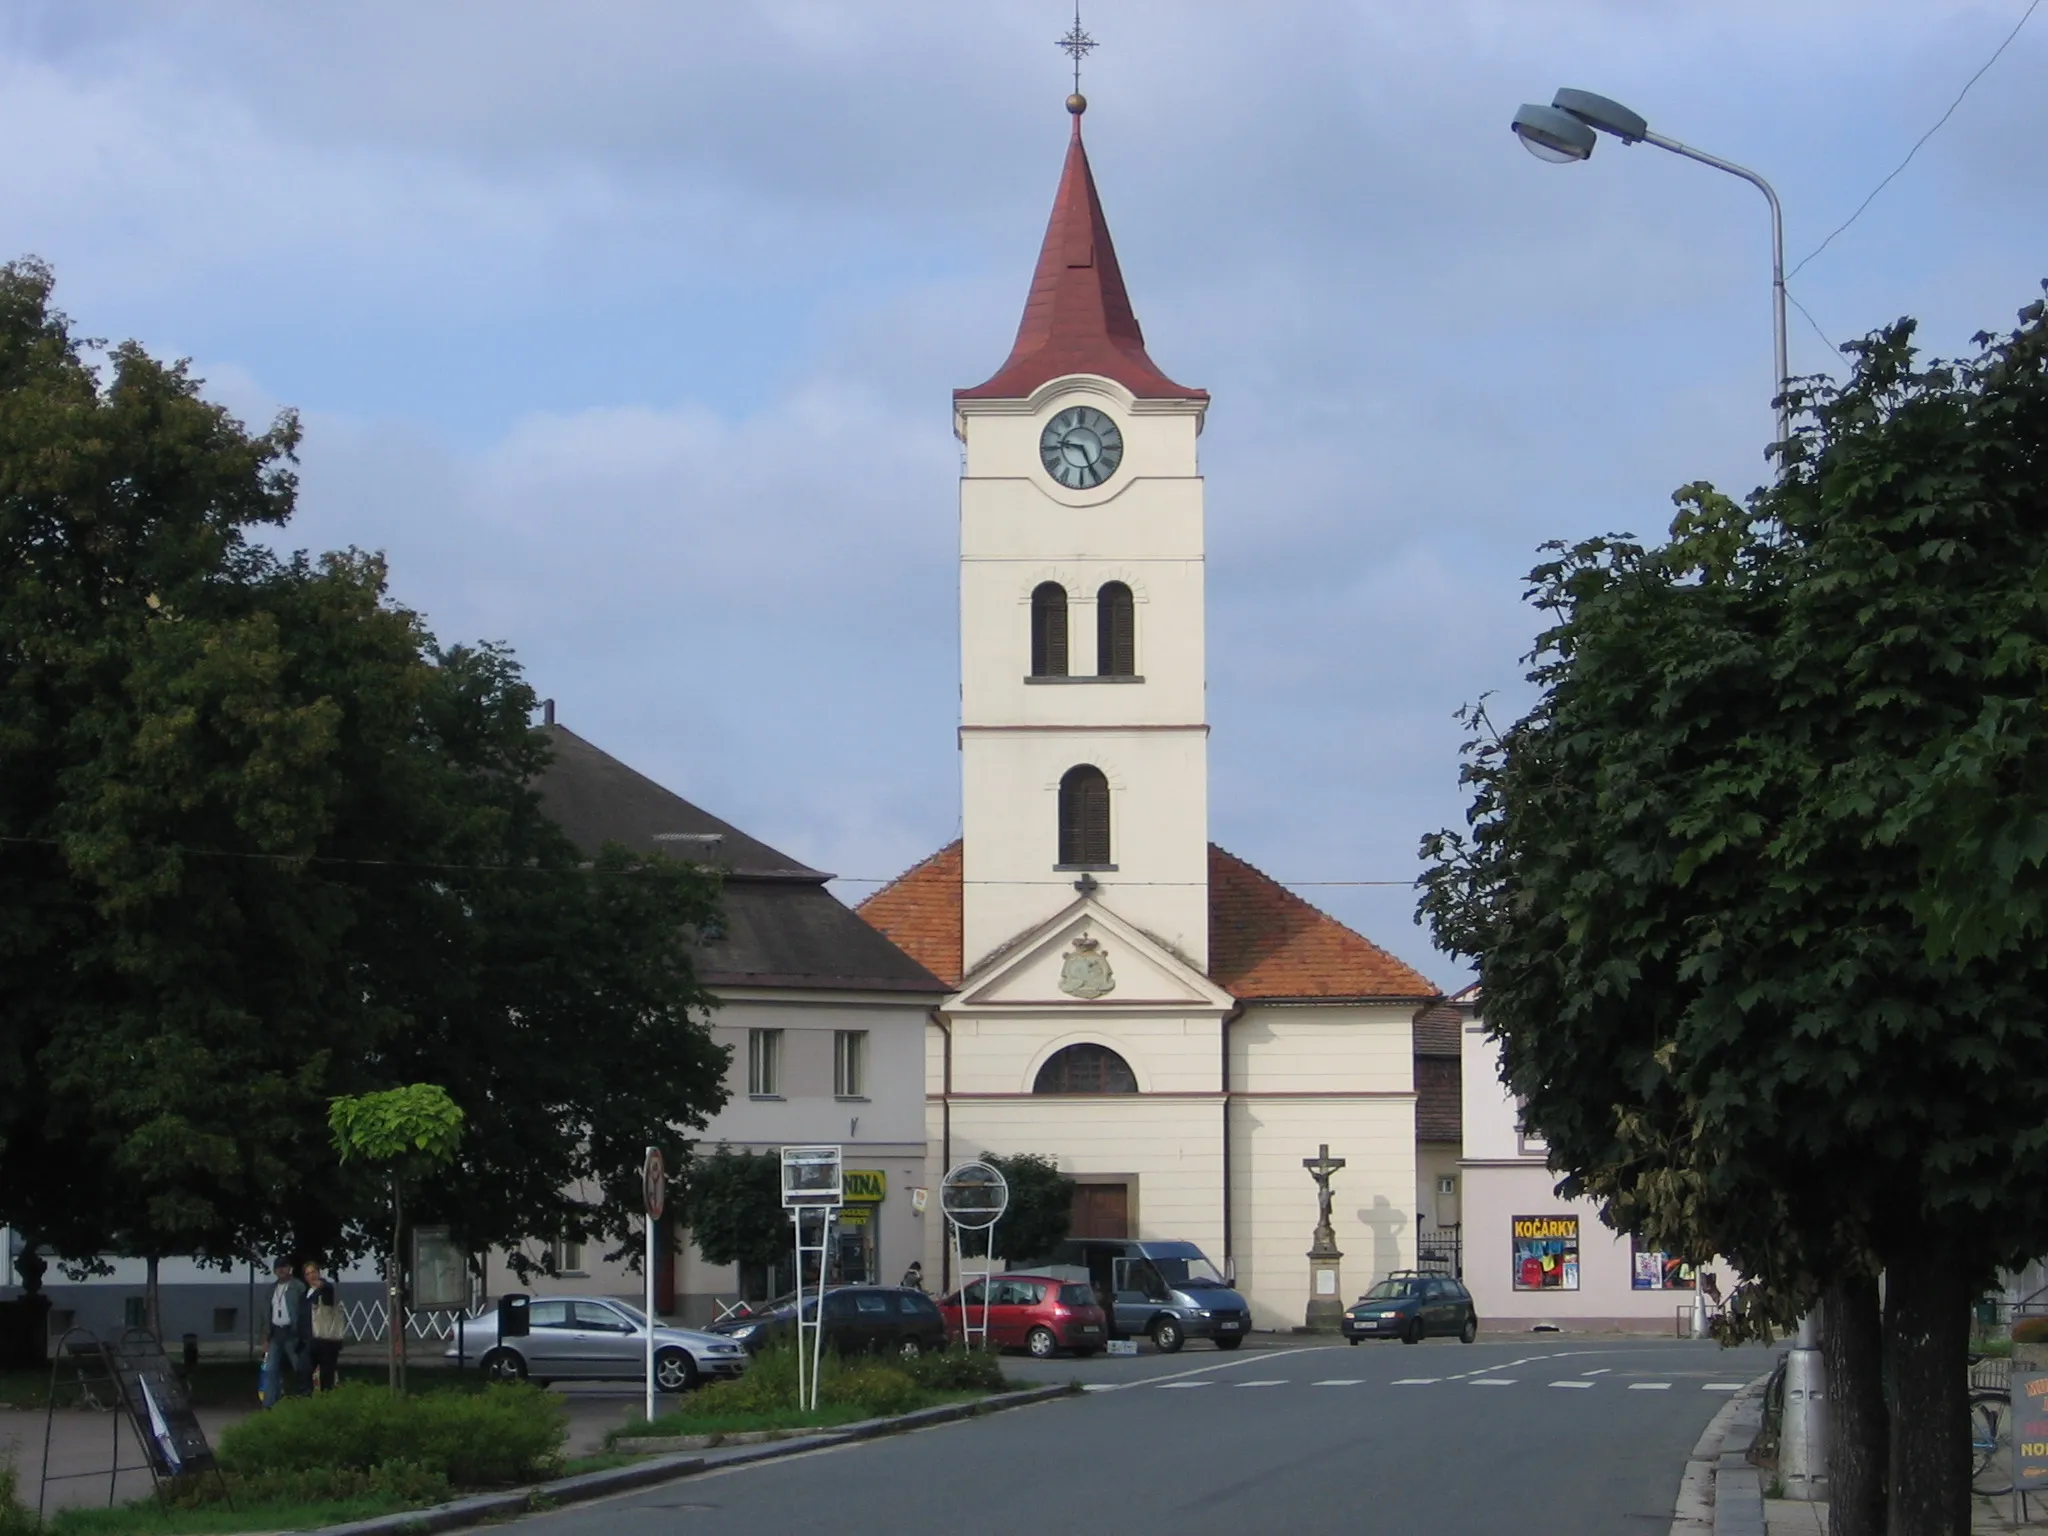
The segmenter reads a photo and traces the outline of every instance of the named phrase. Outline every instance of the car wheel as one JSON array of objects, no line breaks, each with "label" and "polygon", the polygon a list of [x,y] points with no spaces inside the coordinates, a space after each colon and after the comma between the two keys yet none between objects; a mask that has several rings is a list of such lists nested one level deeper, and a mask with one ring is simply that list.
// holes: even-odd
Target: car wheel
[{"label": "car wheel", "polygon": [[1355,1347],[1361,1342],[1357,1337],[1350,1337],[1347,1342],[1352,1346]]},{"label": "car wheel", "polygon": [[1478,1324],[1476,1315],[1469,1314],[1459,1335],[1461,1342],[1469,1344],[1475,1342],[1478,1330]]},{"label": "car wheel", "polygon": [[1234,1335],[1225,1337],[1219,1337],[1214,1340],[1217,1349],[1225,1351],[1235,1350],[1243,1343],[1243,1335]]},{"label": "car wheel", "polygon": [[1152,1326],[1151,1335],[1154,1345],[1160,1353],[1170,1354],[1178,1352],[1182,1347],[1185,1340],[1183,1329],[1177,1320],[1170,1318],[1161,1318]]},{"label": "car wheel", "polygon": [[526,1380],[528,1372],[523,1358],[513,1350],[497,1348],[486,1353],[478,1365],[486,1380],[502,1382],[518,1382]]},{"label": "car wheel", "polygon": [[1042,1327],[1033,1327],[1027,1335],[1026,1344],[1027,1351],[1035,1359],[1050,1359],[1056,1354],[1058,1346],[1057,1339],[1050,1329]]},{"label": "car wheel", "polygon": [[902,1360],[911,1361],[918,1359],[922,1353],[922,1345],[917,1337],[904,1337],[898,1345],[898,1355]]},{"label": "car wheel", "polygon": [[692,1390],[699,1384],[700,1374],[694,1360],[687,1351],[671,1348],[662,1350],[656,1355],[654,1364],[656,1388],[663,1393],[674,1394]]},{"label": "car wheel", "polygon": [[1402,1341],[1406,1344],[1414,1345],[1423,1342],[1425,1335],[1425,1328],[1422,1320],[1418,1317],[1412,1321],[1402,1335]]}]

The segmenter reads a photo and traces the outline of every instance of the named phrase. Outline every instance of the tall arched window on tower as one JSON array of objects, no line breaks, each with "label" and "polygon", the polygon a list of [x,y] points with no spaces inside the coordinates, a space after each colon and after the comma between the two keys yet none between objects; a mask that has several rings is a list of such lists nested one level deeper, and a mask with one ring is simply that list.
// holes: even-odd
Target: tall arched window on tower
[{"label": "tall arched window on tower", "polygon": [[1122,582],[1112,581],[1099,588],[1097,603],[1098,629],[1097,673],[1105,677],[1131,677],[1135,675],[1134,606],[1132,590]]},{"label": "tall arched window on tower", "polygon": [[1059,794],[1058,862],[1061,867],[1100,868],[1110,867],[1111,854],[1109,785],[1099,768],[1084,764],[1070,769],[1061,780]]},{"label": "tall arched window on tower", "polygon": [[1031,675],[1035,677],[1064,677],[1068,675],[1068,603],[1065,588],[1056,582],[1045,582],[1036,587],[1031,597]]},{"label": "tall arched window on tower", "polygon": [[1083,1043],[1065,1047],[1046,1060],[1037,1075],[1033,1089],[1034,1094],[1134,1094],[1139,1091],[1135,1076],[1127,1061],[1114,1050],[1099,1044]]}]

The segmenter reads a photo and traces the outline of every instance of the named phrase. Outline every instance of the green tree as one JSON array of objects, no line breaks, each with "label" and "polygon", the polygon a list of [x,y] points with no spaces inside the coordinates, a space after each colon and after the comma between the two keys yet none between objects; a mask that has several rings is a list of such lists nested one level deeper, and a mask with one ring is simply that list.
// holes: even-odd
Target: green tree
[{"label": "green tree", "polygon": [[452,1162],[462,1139],[464,1113],[437,1084],[417,1084],[330,1101],[328,1120],[333,1144],[343,1164],[368,1163],[375,1171],[387,1194],[391,1234],[385,1257],[390,1384],[394,1391],[404,1391],[408,1310],[404,1299],[404,1194],[407,1184],[431,1176]]},{"label": "green tree", "polygon": [[2048,1016],[2039,933],[2048,776],[2032,771],[2048,656],[2048,515],[2048,329],[2039,303],[1969,363],[1921,365],[1904,321],[1856,347],[1850,382],[1795,393],[1804,424],[1778,483],[1739,508],[1704,485],[1687,488],[1666,545],[1596,539],[1564,550],[1535,573],[1535,601],[1555,619],[1534,656],[1538,704],[1498,735],[1478,713],[1464,777],[1475,788],[1470,834],[1429,838],[1425,911],[1444,947],[1476,958],[1507,1079],[1548,1141],[1566,1193],[1601,1199],[1613,1224],[1694,1256],[1722,1252],[1765,1286],[1767,1314],[1785,1322],[1825,1294],[1831,1315],[1833,1528],[1844,1536],[1969,1529],[1964,1357],[1969,1303],[1997,1268],[2048,1246]]},{"label": "green tree", "polygon": [[1069,1234],[1075,1181],[1059,1172],[1056,1158],[1032,1152],[1001,1156],[984,1151],[980,1158],[1001,1172],[1009,1188],[1008,1206],[994,1228],[992,1250],[1013,1265],[1042,1261]]},{"label": "green tree", "polygon": [[23,262],[0,269],[0,1216],[60,1255],[188,1253],[231,1264],[264,1245],[310,1244],[345,1256],[371,1244],[327,1136],[328,1100],[422,1082],[440,1083],[467,1117],[461,1152],[416,1213],[454,1226],[473,1248],[571,1236],[628,1238],[643,1147],[687,1138],[723,1101],[724,1050],[711,1042],[688,935],[716,915],[716,878],[664,857],[578,850],[543,813],[531,784],[549,758],[531,692],[502,648],[440,648],[418,617],[387,600],[382,561],[361,553],[279,556],[267,546],[293,508],[294,418],[255,435],[200,395],[197,381],[130,344],[111,349],[103,372],[51,303],[48,269]]},{"label": "green tree", "polygon": [[682,1219],[706,1262],[773,1270],[793,1252],[793,1227],[782,1202],[780,1157],[776,1154],[737,1151],[722,1143],[712,1154],[692,1159],[683,1180]]}]

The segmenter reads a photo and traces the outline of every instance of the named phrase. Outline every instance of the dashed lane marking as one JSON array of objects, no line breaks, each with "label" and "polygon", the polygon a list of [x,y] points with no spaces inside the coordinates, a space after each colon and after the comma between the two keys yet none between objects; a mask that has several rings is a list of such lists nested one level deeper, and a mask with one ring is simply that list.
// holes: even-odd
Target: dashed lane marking
[{"label": "dashed lane marking", "polygon": [[1742,1389],[1743,1383],[1704,1383],[1701,1390],[1711,1392],[1736,1392]]},{"label": "dashed lane marking", "polygon": [[1579,1380],[1560,1380],[1551,1382],[1550,1385],[1555,1388],[1578,1389],[1591,1389],[1597,1384],[1591,1381],[1581,1379]]},{"label": "dashed lane marking", "polygon": [[1269,1388],[1289,1385],[1288,1380],[1256,1380],[1237,1382],[1233,1384],[1239,1388]]},{"label": "dashed lane marking", "polygon": [[1343,1387],[1354,1386],[1363,1384],[1362,1379],[1328,1379],[1312,1382],[1311,1386],[1322,1387]]},{"label": "dashed lane marking", "polygon": [[1193,1381],[1184,1380],[1158,1383],[1157,1390],[1194,1389],[1207,1387],[1217,1384],[1210,1381]]},{"label": "dashed lane marking", "polygon": [[1467,1384],[1478,1387],[1502,1387],[1516,1384],[1516,1379],[1506,1378],[1473,1378]]},{"label": "dashed lane marking", "polygon": [[1582,1376],[1592,1377],[1607,1374],[1611,1371],[1611,1368],[1604,1367],[1582,1372]]},{"label": "dashed lane marking", "polygon": [[1393,1381],[1390,1385],[1399,1386],[1437,1384],[1440,1378],[1405,1378]]},{"label": "dashed lane marking", "polygon": [[1629,1390],[1644,1391],[1664,1391],[1670,1389],[1671,1382],[1634,1382],[1629,1384]]}]

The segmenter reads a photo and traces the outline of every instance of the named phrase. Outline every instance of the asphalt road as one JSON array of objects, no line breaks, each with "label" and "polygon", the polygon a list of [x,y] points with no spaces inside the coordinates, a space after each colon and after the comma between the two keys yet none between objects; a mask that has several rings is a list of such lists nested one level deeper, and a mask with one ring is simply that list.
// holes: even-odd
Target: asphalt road
[{"label": "asphalt road", "polygon": [[522,1521],[534,1536],[733,1536],[815,1531],[837,1536],[906,1536],[952,1528],[993,1536],[1070,1532],[1141,1536],[1441,1532],[1461,1536],[1570,1532],[1577,1536],[1663,1536],[1689,1449],[1729,1392],[1768,1369],[1768,1351],[1674,1342],[1564,1339],[1249,1348],[1227,1355],[1196,1344],[1177,1356],[1006,1363],[1015,1379],[1079,1379],[1086,1395],[919,1432],[716,1472]]}]

